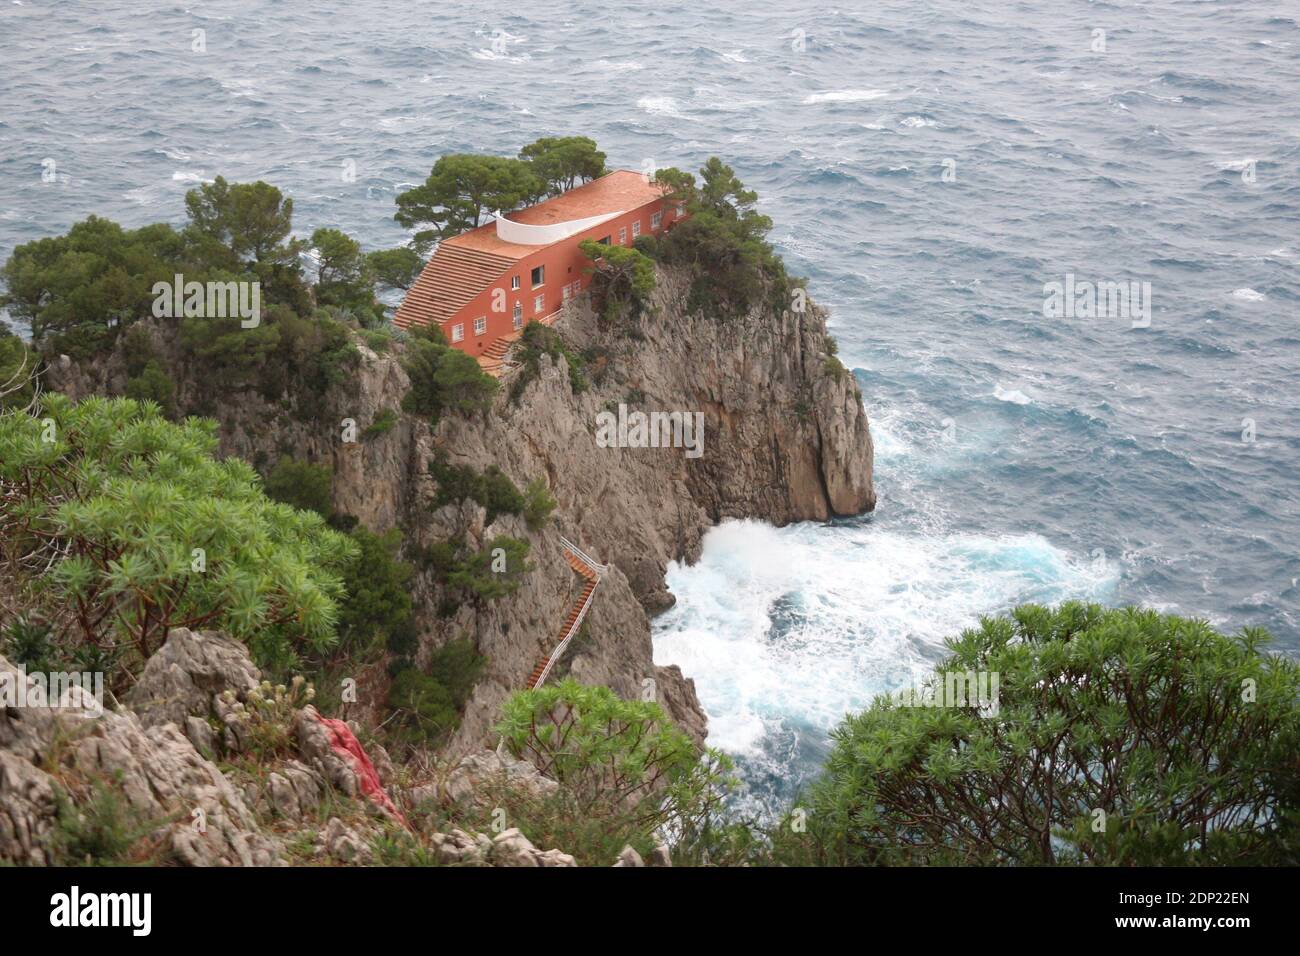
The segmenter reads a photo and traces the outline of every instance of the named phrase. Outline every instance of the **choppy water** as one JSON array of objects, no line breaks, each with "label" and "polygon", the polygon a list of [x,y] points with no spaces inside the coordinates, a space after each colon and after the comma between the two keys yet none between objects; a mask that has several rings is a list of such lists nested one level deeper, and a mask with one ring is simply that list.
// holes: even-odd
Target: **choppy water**
[{"label": "choppy water", "polygon": [[[756,799],[787,794],[815,766],[834,721],[932,661],[944,636],[1017,601],[1089,597],[1200,614],[1226,627],[1267,624],[1292,653],[1300,651],[1297,473],[1300,469],[1300,2],[1012,2],[1005,0],[748,4],[738,0],[653,7],[587,2],[508,4],[238,2],[173,4],[10,1],[0,8],[0,255],[95,212],[131,225],[182,217],[182,193],[204,177],[272,181],[294,197],[298,232],[337,225],[376,248],[404,239],[392,216],[394,194],[423,178],[438,153],[467,150],[508,154],[543,133],[585,133],[599,140],[616,166],[695,165],[717,152],[760,194],[781,252],[833,312],[832,326],[863,387],[878,447],[879,509],[873,517],[779,530],[741,522],[713,532],[700,565],[669,576],[680,605],[657,622],[656,656],[696,677],[717,744],[738,754]],[[1043,284],[1071,272],[1081,279],[1150,281],[1155,308],[1147,330],[1125,319],[1043,318]],[[57,182],[42,182],[44,159],[56,162]],[[195,29],[205,30],[206,53],[191,52]],[[1106,52],[1093,52],[1094,30],[1105,30]]]}]

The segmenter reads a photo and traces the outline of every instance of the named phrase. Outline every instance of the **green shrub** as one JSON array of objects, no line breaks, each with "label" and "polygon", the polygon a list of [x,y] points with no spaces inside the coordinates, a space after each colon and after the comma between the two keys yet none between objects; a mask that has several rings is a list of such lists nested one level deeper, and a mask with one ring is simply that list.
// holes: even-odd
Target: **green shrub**
[{"label": "green shrub", "polygon": [[165,862],[165,854],[159,841],[150,835],[171,821],[164,819],[148,819],[132,805],[116,784],[96,780],[87,798],[79,807],[63,789],[55,789],[56,823],[43,839],[52,866],[106,866],[159,865]]},{"label": "green shrub", "polygon": [[139,375],[128,379],[125,390],[125,397],[139,401],[151,401],[157,404],[166,418],[173,418],[175,414],[174,398],[175,394],[175,383],[158,362],[150,360]]},{"label": "green shrub", "polygon": [[[1146,610],[1068,603],[1054,609],[1026,604],[1005,618],[988,618],[947,644],[952,654],[937,668],[933,684],[946,706],[907,706],[886,696],[840,725],[823,775],[807,795],[808,834],[784,838],[778,850],[785,861],[848,864],[1021,864],[1081,863],[1099,865],[1291,864],[1300,860],[1300,709],[1300,664],[1260,652],[1269,637],[1257,628],[1226,638],[1205,623]],[[981,675],[999,675],[993,710],[947,692]]]},{"label": "green shrub", "polygon": [[500,514],[517,515],[524,512],[529,502],[509,478],[493,464],[480,474],[470,467],[450,464],[445,452],[440,449],[428,463],[429,472],[437,484],[433,508],[470,499],[487,509],[486,523],[490,525]]},{"label": "green shrub", "polygon": [[380,536],[359,526],[350,534],[357,550],[343,575],[344,597],[340,603],[337,630],[340,640],[333,656],[354,659],[356,655],[364,656],[383,646],[405,648],[412,635],[412,603],[410,584],[414,568],[398,558],[402,540],[401,532],[395,528]]},{"label": "green shrub", "polygon": [[728,759],[715,751],[702,752],[668,719],[656,702],[621,700],[607,688],[585,686],[566,680],[536,690],[515,692],[504,704],[498,730],[507,749],[561,784],[554,796],[538,799],[506,791],[491,797],[536,845],[563,847],[585,865],[610,865],[621,848],[628,844],[646,854],[664,837],[678,833],[692,840],[719,815],[726,795],[734,785]]},{"label": "green shrub", "polygon": [[265,481],[265,489],[267,497],[299,509],[313,511],[325,518],[332,514],[332,468],[328,465],[296,460],[287,455],[281,457]]},{"label": "green shrub", "polygon": [[526,523],[530,530],[534,532],[539,532],[545,527],[551,514],[557,505],[557,501],[552,497],[544,480],[540,478],[534,478],[525,489],[523,512]]},{"label": "green shrub", "polygon": [[56,624],[62,640],[81,646],[132,648],[138,664],[149,656],[172,626],[223,629],[286,661],[301,647],[322,648],[333,642],[341,570],[353,551],[349,539],[328,529],[320,516],[278,504],[265,497],[253,469],[238,459],[215,460],[215,423],[194,418],[173,425],[148,406],[126,399],[89,398],[77,405],[61,395],[49,394],[37,417],[14,411],[0,413],[0,482],[11,494],[0,514],[0,567],[51,566],[45,574],[17,583],[38,600],[31,607]]},{"label": "green shrub", "polygon": [[0,411],[11,408],[25,408],[33,397],[39,362],[38,355],[17,336],[10,333],[0,322]]},{"label": "green shrub", "polygon": [[486,658],[479,654],[472,641],[459,638],[434,652],[427,673],[413,666],[400,670],[391,683],[388,701],[389,705],[398,715],[389,732],[395,741],[412,746],[422,744],[439,745],[459,726],[461,714],[486,664]]},{"label": "green shrub", "polygon": [[463,352],[446,345],[440,330],[433,326],[426,326],[409,339],[403,364],[410,380],[410,388],[403,400],[403,410],[425,416],[434,424],[447,410],[468,413],[489,409],[499,386],[495,379],[483,372],[476,359]]},{"label": "green shrub", "polygon": [[384,408],[380,410],[372,421],[363,431],[363,438],[368,439],[379,437],[389,432],[396,425],[399,420],[398,414],[391,409]]}]

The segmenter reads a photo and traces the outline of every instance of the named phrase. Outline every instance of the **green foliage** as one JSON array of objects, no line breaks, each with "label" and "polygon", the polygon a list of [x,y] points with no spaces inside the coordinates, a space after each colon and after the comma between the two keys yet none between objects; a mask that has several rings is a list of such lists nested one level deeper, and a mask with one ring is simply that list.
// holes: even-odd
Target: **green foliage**
[{"label": "green foliage", "polygon": [[389,432],[397,423],[399,419],[397,413],[391,409],[384,408],[380,410],[369,425],[363,431],[363,438],[370,439],[379,437]]},{"label": "green foliage", "polygon": [[691,834],[693,839],[716,818],[726,793],[733,786],[728,759],[711,750],[702,754],[654,702],[621,700],[606,687],[586,687],[568,679],[536,690],[516,692],[505,702],[497,729],[510,753],[528,760],[561,785],[555,796],[539,801],[504,794],[508,813],[537,844],[561,846],[587,864],[609,865],[622,845],[630,844],[645,854],[658,842],[658,834]]},{"label": "green foliage", "polygon": [[435,339],[434,335],[441,337],[440,331],[432,330],[409,340],[403,365],[410,380],[410,389],[403,400],[403,410],[428,417],[434,425],[445,411],[470,412],[488,410],[499,386],[496,380],[484,372],[474,358]]},{"label": "green foliage", "polygon": [[699,183],[693,175],[672,168],[656,171],[656,181],[664,186],[666,195],[688,213],[690,218],[677,222],[657,245],[660,262],[691,267],[695,276],[689,303],[690,308],[718,314],[740,314],[752,307],[766,294],[775,302],[785,302],[790,282],[782,262],[765,238],[772,226],[771,219],[756,212],[756,193],[745,188],[731,168],[713,156],[700,171]]},{"label": "green foliage", "polygon": [[509,396],[511,401],[518,401],[526,389],[540,374],[540,357],[547,354],[554,362],[563,356],[568,366],[571,390],[576,394],[586,390],[587,386],[582,357],[569,350],[555,329],[531,319],[524,327],[515,355],[521,366],[512,379]]},{"label": "green foliage", "polygon": [[433,653],[427,673],[413,666],[402,669],[394,678],[389,691],[388,704],[399,715],[389,729],[390,738],[409,746],[424,745],[436,746],[445,741],[459,724],[462,712],[487,662],[469,639],[459,639],[450,642]]},{"label": "green foliage", "polygon": [[212,183],[203,184],[187,192],[185,202],[189,220],[187,234],[199,252],[199,259],[212,267],[238,273],[250,268],[263,279],[273,276],[283,277],[298,273],[297,258],[303,247],[302,243],[291,240],[293,200],[283,196],[279,189],[262,181],[244,184],[230,184],[219,175]]},{"label": "green foliage", "polygon": [[363,327],[372,327],[383,321],[383,311],[376,301],[374,292],[375,278],[366,255],[362,251],[360,243],[336,229],[321,228],[314,231],[310,241],[319,259],[318,279],[314,289],[316,303],[321,306],[329,306],[344,310]]},{"label": "green foliage", "polygon": [[407,247],[398,247],[393,249],[374,251],[366,255],[366,263],[377,284],[384,288],[396,290],[408,290],[415,282],[424,266],[424,261],[416,251]]},{"label": "green foliage", "polygon": [[96,780],[87,797],[79,807],[64,790],[56,788],[55,795],[57,817],[54,827],[44,836],[45,848],[51,866],[104,866],[159,865],[166,861],[162,846],[150,836],[170,822],[166,819],[148,819],[133,806],[116,783]]},{"label": "green foliage", "polygon": [[996,714],[968,706],[902,706],[896,699],[878,698],[869,710],[847,718],[834,735],[834,750],[807,799],[809,833],[785,838],[777,849],[789,862],[1159,865],[1198,864],[1260,865],[1297,862],[1300,785],[1300,664],[1260,652],[1268,636],[1256,628],[1226,638],[1202,622],[1145,610],[1069,603],[1054,609],[1026,604],[1006,618],[986,619],[948,644],[951,655],[936,671],[935,687],[983,674],[999,674]]},{"label": "green foliage", "polygon": [[233,690],[223,691],[224,700],[240,726],[239,740],[243,753],[254,758],[260,763],[283,760],[298,755],[294,728],[297,712],[315,700],[315,688],[300,675],[295,675],[289,684],[272,685],[270,681],[262,681],[260,685],[249,689],[240,701]]},{"label": "green foliage", "polygon": [[425,183],[397,195],[398,210],[394,218],[406,228],[429,227],[416,233],[415,242],[423,244],[455,235],[478,226],[484,213],[513,210],[541,193],[542,187],[528,162],[516,159],[470,154],[453,154],[439,157]]},{"label": "green foliage", "polygon": [[50,672],[62,669],[55,666],[57,654],[54,631],[50,623],[33,614],[19,614],[0,631],[0,652],[11,662],[25,666],[29,672]]},{"label": "green foliage", "polygon": [[527,541],[500,534],[491,539],[481,551],[458,554],[445,576],[445,583],[455,594],[480,606],[486,603],[509,595],[521,587],[523,575],[534,569],[527,562],[531,544]]},{"label": "green foliage", "polygon": [[343,573],[344,598],[340,603],[338,626],[339,643],[335,656],[363,655],[385,645],[394,650],[403,650],[413,642],[414,634],[410,586],[414,568],[399,559],[403,535],[395,528],[380,536],[364,528],[357,528],[350,533],[357,552]]},{"label": "green foliage", "polygon": [[481,474],[469,466],[451,465],[445,451],[438,450],[428,464],[430,474],[437,484],[437,492],[432,505],[436,508],[470,498],[486,509],[486,524],[490,525],[500,514],[523,515],[530,530],[537,532],[544,528],[557,503],[550,494],[544,479],[534,478],[523,493],[496,465],[490,466]]},{"label": "green foliage", "polygon": [[528,161],[536,178],[545,185],[548,193],[554,196],[573,188],[578,184],[604,175],[606,154],[598,149],[594,140],[583,136],[543,137],[522,148],[519,155],[520,159]]},{"label": "green foliage", "polygon": [[532,480],[525,490],[523,512],[527,525],[532,532],[539,532],[545,527],[551,514],[557,505],[557,501],[551,495],[545,481],[539,477]]},{"label": "green foliage", "polygon": [[218,628],[245,639],[258,638],[254,650],[280,662],[291,661],[297,648],[322,649],[332,643],[341,589],[339,574],[354,550],[347,538],[328,529],[320,516],[275,503],[263,495],[256,473],[239,459],[216,460],[215,423],[194,418],[178,425],[163,420],[156,407],[125,399],[88,399],[76,405],[61,395],[49,395],[37,417],[15,412],[0,413],[0,566],[25,569],[26,584],[39,594],[42,613],[79,644],[103,648],[119,643],[131,646],[141,662],[158,646],[169,627]]},{"label": "green foliage", "polygon": [[153,285],[160,281],[171,282],[178,264],[186,260],[184,239],[169,226],[161,223],[129,231],[108,220],[93,216],[72,226],[66,235],[32,241],[16,247],[0,272],[7,289],[0,305],[31,326],[34,342],[79,360],[111,348],[121,329],[150,312],[154,298]]},{"label": "green foliage", "polygon": [[580,242],[580,251],[593,262],[592,269],[597,297],[604,302],[626,303],[631,306],[634,318],[639,317],[647,307],[656,282],[654,260],[632,247],[607,245],[590,240]]},{"label": "green foliage", "polygon": [[19,337],[9,332],[0,324],[0,410],[26,407],[33,397],[36,384],[37,369],[39,364],[38,357]]},{"label": "green foliage", "polygon": [[322,517],[329,517],[332,512],[332,468],[328,465],[296,460],[287,455],[281,457],[264,482],[266,495],[273,500],[289,505],[295,508],[315,512]]}]

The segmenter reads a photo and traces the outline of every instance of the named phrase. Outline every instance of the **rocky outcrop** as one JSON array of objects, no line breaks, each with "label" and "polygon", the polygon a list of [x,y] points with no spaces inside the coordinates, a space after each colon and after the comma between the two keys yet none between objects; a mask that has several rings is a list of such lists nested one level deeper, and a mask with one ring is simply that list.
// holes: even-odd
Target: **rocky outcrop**
[{"label": "rocky outcrop", "polygon": [[[146,725],[135,713],[67,707],[15,707],[0,711],[0,860],[34,864],[48,864],[52,832],[60,823],[60,816],[83,814],[72,796],[92,794],[98,784],[123,795],[133,817],[152,830],[161,853],[189,865],[269,865],[280,861],[280,843],[259,830],[254,816],[238,791],[214,764],[199,754],[174,723]],[[12,675],[9,680],[27,679],[7,660],[0,656],[0,670]]]},{"label": "rocky outcrop", "polygon": [[[363,430],[385,412],[399,409],[409,386],[399,344],[381,355],[358,343],[360,359],[346,382],[326,394],[310,418],[242,391],[237,400],[211,400],[201,369],[189,369],[172,332],[153,328],[155,346],[178,378],[178,402],[209,401],[205,409],[220,420],[221,453],[238,455],[267,470],[281,454],[332,464],[334,506],[377,532],[400,526],[412,555],[454,536],[477,548],[499,533],[529,540],[532,570],[521,588],[507,598],[445,614],[446,595],[426,571],[411,583],[421,634],[420,664],[440,645],[470,635],[489,664],[447,752],[467,754],[489,744],[502,701],[523,686],[539,658],[550,651],[581,582],[563,558],[562,534],[609,566],[587,619],[585,636],[575,641],[555,675],[609,686],[623,697],[652,695],[695,740],[704,740],[706,721],[688,674],[654,664],[648,615],[672,604],[664,578],[670,560],[695,561],[707,528],[726,518],[757,518],[779,524],[860,512],[874,507],[871,439],[858,387],[833,357],[822,311],[810,302],[804,311],[761,309],[728,319],[689,311],[688,277],[661,269],[652,309],[635,332],[608,326],[579,298],[556,326],[574,351],[589,354],[589,389],[574,394],[564,360],[541,359],[540,373],[515,401],[509,376],[491,413],[443,416],[437,427],[407,414],[382,434],[366,436]],[[428,463],[439,451],[452,463],[481,470],[496,465],[520,487],[542,477],[559,504],[547,529],[533,532],[517,517],[501,516],[488,527],[484,509],[469,501],[437,508]],[[704,423],[702,455],[688,458],[683,448],[615,448],[596,444],[597,416],[622,404],[632,411],[701,413]],[[73,395],[122,391],[125,361],[119,354],[96,369],[53,361],[49,385]],[[384,670],[355,673],[358,694],[345,716],[375,726],[386,716]],[[183,730],[203,746],[204,729],[189,719]],[[168,702],[159,713],[175,715],[181,704]]]}]

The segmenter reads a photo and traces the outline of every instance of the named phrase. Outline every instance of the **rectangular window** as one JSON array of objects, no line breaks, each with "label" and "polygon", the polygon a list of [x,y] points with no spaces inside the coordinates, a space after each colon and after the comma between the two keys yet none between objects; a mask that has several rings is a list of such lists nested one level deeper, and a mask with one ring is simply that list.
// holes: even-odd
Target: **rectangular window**
[{"label": "rectangular window", "polygon": [[474,330],[476,335],[481,335],[485,333],[487,329],[487,321],[486,317],[477,317],[474,322]]},{"label": "rectangular window", "polygon": [[464,327],[463,323],[458,323],[452,327],[452,342],[459,342],[463,340],[464,336]]},{"label": "rectangular window", "polygon": [[545,306],[545,295],[543,294],[535,297],[534,304],[534,310],[535,314],[540,314],[543,310]]},{"label": "rectangular window", "polygon": [[533,289],[544,284],[544,266],[539,266],[531,269],[531,282]]},{"label": "rectangular window", "polygon": [[634,238],[639,236],[641,232],[641,223],[639,219],[632,223],[632,234]]},{"label": "rectangular window", "polygon": [[562,289],[562,301],[567,303],[572,295],[572,288],[571,284],[566,284]]},{"label": "rectangular window", "polygon": [[626,227],[622,227],[619,231],[619,245],[626,245],[627,239],[627,231]]},{"label": "rectangular window", "polygon": [[516,275],[511,278],[511,290],[519,290],[521,285],[520,276]]},{"label": "rectangular window", "polygon": [[651,226],[652,230],[657,230],[660,228],[662,220],[662,211],[652,213],[651,220]]},{"label": "rectangular window", "polygon": [[523,312],[523,307],[521,302],[515,302],[513,310],[513,322],[514,328],[518,329],[522,326]]}]

